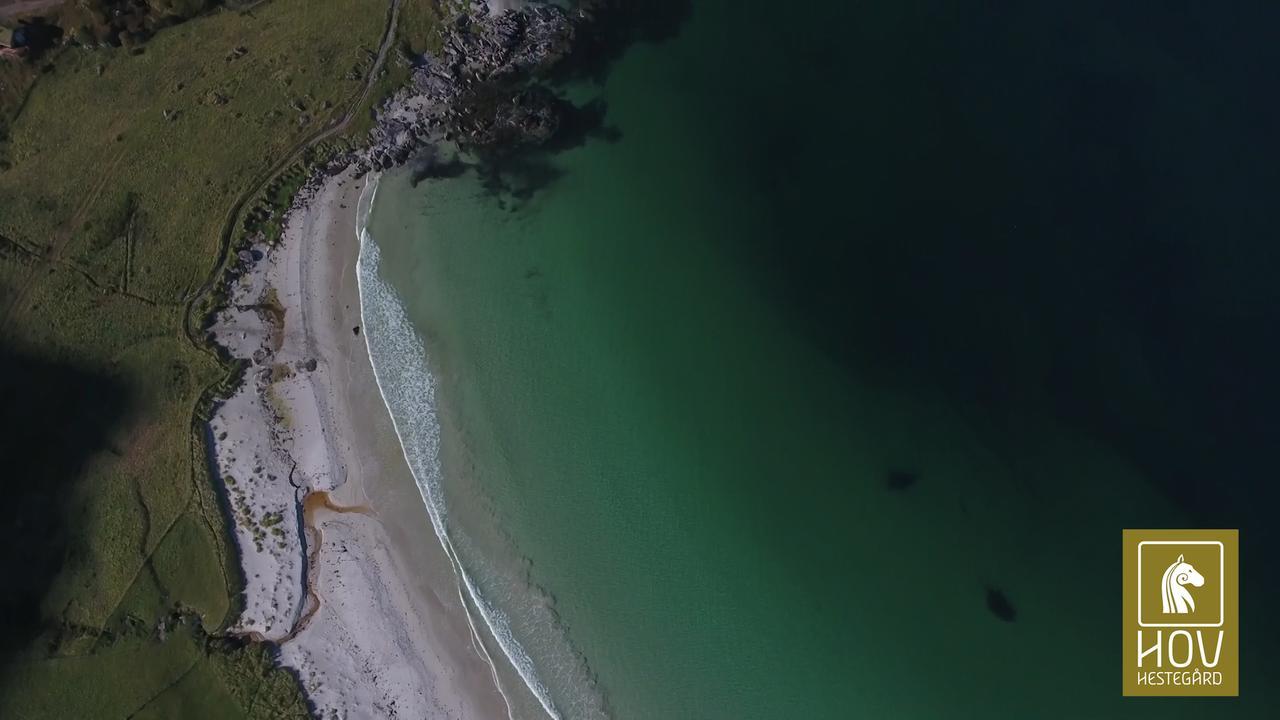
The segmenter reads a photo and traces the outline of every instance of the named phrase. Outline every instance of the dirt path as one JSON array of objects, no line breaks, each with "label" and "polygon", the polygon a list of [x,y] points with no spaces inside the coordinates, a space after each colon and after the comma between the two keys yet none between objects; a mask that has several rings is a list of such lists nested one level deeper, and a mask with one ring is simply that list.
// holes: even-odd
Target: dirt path
[{"label": "dirt path", "polygon": [[[217,352],[205,342],[199,330],[201,317],[198,310],[202,300],[222,279],[232,241],[246,205],[286,168],[296,161],[308,148],[346,130],[373,88],[386,57],[395,39],[402,0],[392,0],[386,28],[374,63],[366,77],[363,87],[342,116],[327,127],[302,140],[289,152],[266,171],[261,179],[239,197],[229,210],[221,236],[218,258],[202,286],[187,294],[184,316],[184,331],[189,341],[197,348],[217,357]],[[195,471],[196,463],[204,461],[196,453],[207,451],[202,440],[205,424],[200,410],[217,391],[220,381],[205,388],[194,407],[191,420],[192,452],[191,463],[193,479],[197,475]],[[307,598],[314,605],[318,605],[318,600],[308,582]],[[329,505],[326,494],[323,499],[325,507]]]},{"label": "dirt path", "polygon": [[[345,114],[325,127],[300,140],[293,149],[268,169],[262,179],[236,201],[223,231],[217,264],[201,286],[185,298],[187,307],[184,322],[187,337],[198,346],[202,345],[193,330],[193,314],[195,303],[211,290],[220,277],[236,224],[245,205],[252,199],[283,170],[292,164],[310,147],[345,131],[374,86],[395,37],[402,0],[392,0],[388,15],[388,21],[373,65],[360,92],[352,101]],[[49,264],[62,262],[62,252],[105,186],[121,156],[117,154],[109,164],[109,168],[88,191],[71,218],[62,227],[43,254],[41,260],[26,276],[5,307],[0,307],[0,332],[4,329],[15,314],[19,312],[33,282],[43,277]],[[64,0],[0,0],[0,17],[60,4]]]},{"label": "dirt path", "polygon": [[47,276],[47,268],[53,264],[64,264],[63,252],[109,182],[115,175],[124,154],[123,150],[116,152],[106,164],[104,170],[82,198],[71,216],[61,225],[48,245],[41,250],[40,260],[30,268],[21,282],[14,290],[7,306],[0,309],[0,331],[4,330],[14,315],[21,313],[27,296],[33,284]]},{"label": "dirt path", "polygon": [[[187,308],[184,323],[187,336],[197,346],[202,345],[193,330],[193,307],[219,280],[236,224],[246,204],[251,200],[283,170],[294,163],[308,148],[345,131],[371,91],[394,41],[402,0],[392,0],[388,13],[388,21],[373,65],[366,77],[361,91],[352,101],[344,115],[296,143],[293,149],[270,167],[258,183],[239,197],[232,208],[222,234],[217,263],[202,285],[185,297]],[[7,326],[15,314],[19,314],[32,283],[45,276],[45,269],[52,264],[63,264],[62,253],[105,186],[121,157],[118,153],[108,164],[108,168],[88,190],[71,217],[61,228],[41,254],[40,260],[29,271],[0,311],[0,332]],[[0,18],[60,4],[63,0],[0,0]]]},{"label": "dirt path", "polygon": [[202,298],[209,294],[221,279],[236,228],[245,206],[285,169],[294,163],[309,148],[345,131],[373,88],[386,57],[394,41],[402,0],[392,0],[387,25],[374,63],[366,77],[364,85],[358,96],[352,101],[345,114],[325,127],[299,141],[292,150],[271,166],[260,180],[238,198],[230,210],[220,240],[218,260],[203,283],[197,288],[187,294],[183,328],[188,338],[196,347],[214,353],[203,343],[198,330],[199,320],[197,308]]}]

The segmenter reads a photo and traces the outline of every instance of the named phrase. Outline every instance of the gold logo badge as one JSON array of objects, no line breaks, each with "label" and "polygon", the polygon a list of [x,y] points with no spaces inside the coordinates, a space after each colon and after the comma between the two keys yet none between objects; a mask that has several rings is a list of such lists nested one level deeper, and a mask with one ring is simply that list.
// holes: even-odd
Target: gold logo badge
[{"label": "gold logo badge", "polygon": [[1239,694],[1238,530],[1123,530],[1123,694],[1127,696],[1235,696]]}]

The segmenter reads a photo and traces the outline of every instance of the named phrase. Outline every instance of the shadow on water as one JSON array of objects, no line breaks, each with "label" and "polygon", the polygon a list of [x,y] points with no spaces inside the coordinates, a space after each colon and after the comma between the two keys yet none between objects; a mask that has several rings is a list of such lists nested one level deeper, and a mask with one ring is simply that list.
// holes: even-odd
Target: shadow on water
[{"label": "shadow on water", "polygon": [[622,57],[630,47],[638,43],[661,44],[675,38],[692,13],[692,0],[580,0],[576,4],[591,20],[588,31],[581,34],[568,61],[560,66],[555,77],[561,82],[587,79],[601,84],[608,75],[614,63]]},{"label": "shadow on water", "polygon": [[74,549],[72,539],[78,529],[69,526],[68,504],[81,471],[91,456],[109,447],[108,436],[127,414],[129,402],[125,387],[108,377],[0,347],[0,458],[4,465],[0,486],[6,501],[0,519],[0,549],[6,569],[5,589],[0,598],[0,670],[45,630],[40,604]]},{"label": "shadow on water", "polygon": [[[536,145],[506,142],[496,144],[482,153],[476,166],[485,187],[503,208],[515,210],[562,177],[564,172],[553,163],[556,155],[581,147],[593,140],[614,143],[622,139],[622,129],[606,123],[607,105],[602,98],[596,98],[579,105],[565,98],[565,91],[585,80],[603,83],[615,62],[637,43],[659,44],[674,38],[691,13],[692,5],[688,0],[582,0],[574,5],[591,19],[579,27],[573,50],[548,77],[527,86],[524,91],[547,95],[554,93],[553,103],[558,119],[557,130],[545,141]],[[437,177],[453,177],[450,172],[465,173],[465,166],[432,164],[415,174],[415,181]]]},{"label": "shadow on water", "polygon": [[437,147],[431,146],[422,150],[411,162],[411,185],[415,187],[420,183],[427,180],[453,179],[464,175],[470,166],[455,153],[449,153]]},{"label": "shadow on water", "polygon": [[[762,282],[774,288],[798,326],[852,374],[937,390],[963,406],[980,408],[1015,435],[1020,417],[1049,415],[1076,426],[1122,453],[1200,525],[1246,526],[1242,542],[1275,547],[1277,536],[1263,509],[1279,500],[1272,449],[1280,427],[1280,253],[1274,241],[1280,101],[1259,85],[1260,73],[1280,70],[1280,53],[1268,34],[1280,19],[1276,5],[1255,5],[1228,11],[1184,4],[1156,15],[1122,3],[1022,6],[917,2],[876,19],[845,5],[805,22],[846,27],[839,66],[800,29],[770,31],[775,53],[809,53],[825,71],[787,88],[787,102],[752,103],[761,117],[734,140],[757,151],[741,155],[773,226],[759,246]],[[824,85],[835,77],[857,93]],[[844,104],[848,98],[876,98],[875,103]]]},{"label": "shadow on water", "polygon": [[596,98],[580,106],[567,103],[562,113],[558,130],[541,148],[548,153],[558,153],[584,146],[590,140],[598,140],[609,143],[616,143],[622,139],[622,129],[606,123],[608,107],[603,98]]},{"label": "shadow on water", "polygon": [[597,98],[578,106],[566,100],[560,100],[558,130],[545,142],[538,145],[503,146],[500,151],[483,153],[477,165],[486,190],[499,200],[503,207],[516,209],[539,192],[546,189],[563,176],[564,171],[553,162],[556,155],[585,145],[591,140],[613,143],[622,139],[621,129],[606,124],[607,106],[603,99]]}]

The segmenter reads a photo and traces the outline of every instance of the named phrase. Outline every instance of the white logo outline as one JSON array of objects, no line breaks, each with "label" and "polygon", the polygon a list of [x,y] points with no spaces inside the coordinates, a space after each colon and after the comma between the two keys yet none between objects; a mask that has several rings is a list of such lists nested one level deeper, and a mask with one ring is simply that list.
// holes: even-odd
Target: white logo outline
[{"label": "white logo outline", "polygon": [[[1224,626],[1225,594],[1226,581],[1225,572],[1225,551],[1222,541],[1190,541],[1173,540],[1171,541],[1143,541],[1138,543],[1137,554],[1137,565],[1138,585],[1137,589],[1138,611],[1138,623],[1140,627],[1152,627],[1156,628],[1169,627],[1183,628],[1200,627],[1220,627]],[[1165,622],[1143,622],[1142,594],[1143,586],[1142,565],[1143,547],[1148,545],[1217,545],[1219,558],[1218,570],[1219,604],[1219,613],[1217,622],[1209,623]]]}]

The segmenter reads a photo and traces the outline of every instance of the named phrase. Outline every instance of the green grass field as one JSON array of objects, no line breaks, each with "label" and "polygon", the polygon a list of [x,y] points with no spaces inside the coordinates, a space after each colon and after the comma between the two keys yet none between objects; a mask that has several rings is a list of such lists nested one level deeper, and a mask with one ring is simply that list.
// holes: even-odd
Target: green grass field
[{"label": "green grass field", "polygon": [[[63,48],[43,60],[44,70],[0,63],[0,387],[7,424],[20,428],[0,444],[11,467],[3,485],[12,501],[5,557],[21,576],[4,607],[6,639],[0,646],[0,717],[275,718],[307,713],[295,679],[273,666],[265,648],[216,637],[232,616],[241,582],[206,465],[200,416],[202,396],[235,372],[184,332],[188,309],[222,259],[224,232],[242,202],[274,212],[270,233],[303,178],[305,160],[274,171],[303,144],[342,118],[364,89],[388,18],[387,0],[268,0],[243,11],[218,11],[160,32],[139,50]],[[437,16],[431,0],[408,0],[398,41],[411,52],[432,41]],[[409,75],[404,53],[393,52],[346,135],[358,138],[366,129],[369,108]]]}]

